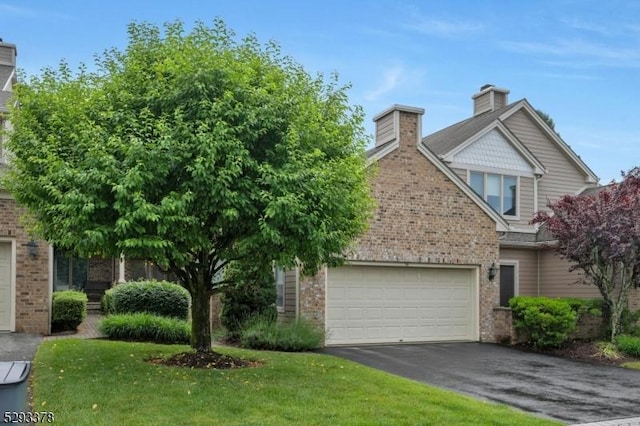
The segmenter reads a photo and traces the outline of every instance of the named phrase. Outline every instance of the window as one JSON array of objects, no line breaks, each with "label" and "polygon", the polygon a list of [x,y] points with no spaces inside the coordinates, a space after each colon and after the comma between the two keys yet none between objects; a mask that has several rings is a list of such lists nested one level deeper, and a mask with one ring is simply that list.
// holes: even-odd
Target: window
[{"label": "window", "polygon": [[517,216],[517,197],[518,177],[512,176],[479,172],[470,172],[469,177],[469,184],[474,191],[484,199],[495,210],[505,216]]},{"label": "window", "polygon": [[285,299],[284,295],[285,283],[285,273],[282,268],[276,267],[275,270],[276,292],[276,306],[278,311],[284,311],[284,305]]},{"label": "window", "polygon": [[509,300],[517,295],[516,274],[516,264],[504,264],[503,265],[501,261],[500,270],[500,307],[509,307]]},{"label": "window", "polygon": [[87,260],[75,257],[66,252],[62,251],[58,249],[54,249],[54,291],[74,289],[77,290],[84,290],[87,282]]}]

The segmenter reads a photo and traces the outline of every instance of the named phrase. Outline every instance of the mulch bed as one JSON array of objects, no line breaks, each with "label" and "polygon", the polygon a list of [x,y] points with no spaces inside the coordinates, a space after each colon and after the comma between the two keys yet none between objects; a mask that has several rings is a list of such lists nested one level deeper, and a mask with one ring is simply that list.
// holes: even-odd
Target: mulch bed
[{"label": "mulch bed", "polygon": [[218,353],[214,351],[208,352],[185,352],[176,354],[168,358],[157,357],[148,359],[145,361],[159,365],[172,366],[207,369],[228,369],[252,367],[262,366],[262,362],[232,357]]},{"label": "mulch bed", "polygon": [[593,363],[603,365],[620,366],[625,363],[629,362],[640,361],[639,359],[622,355],[616,358],[607,358],[598,347],[595,342],[574,341],[563,344],[560,348],[552,348],[544,349],[538,348],[525,344],[516,345],[515,347],[522,350],[550,355],[557,356],[574,360]]}]

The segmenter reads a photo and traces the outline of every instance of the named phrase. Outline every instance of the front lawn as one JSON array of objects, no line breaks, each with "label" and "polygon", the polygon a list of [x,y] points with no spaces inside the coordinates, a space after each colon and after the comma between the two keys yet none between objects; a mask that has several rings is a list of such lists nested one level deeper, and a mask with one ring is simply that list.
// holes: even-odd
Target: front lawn
[{"label": "front lawn", "polygon": [[251,351],[229,348],[218,348],[225,354],[262,361],[261,367],[226,370],[206,370],[163,366],[143,361],[149,357],[166,356],[189,349],[185,346],[176,346],[96,340],[61,339],[45,341],[39,348],[33,366],[33,411],[53,411],[57,424],[90,425],[134,424],[139,425],[179,424],[200,425],[340,424],[357,425],[391,424],[478,425],[535,425],[558,424],[505,407],[476,400],[388,374],[341,359],[319,354],[299,354]]}]

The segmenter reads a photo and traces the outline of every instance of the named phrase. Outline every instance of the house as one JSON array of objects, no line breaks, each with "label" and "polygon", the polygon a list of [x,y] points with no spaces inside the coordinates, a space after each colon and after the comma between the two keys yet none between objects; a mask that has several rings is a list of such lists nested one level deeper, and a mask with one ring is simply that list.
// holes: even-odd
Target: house
[{"label": "house", "polygon": [[473,116],[425,137],[420,134],[423,109],[396,105],[374,117],[376,125],[375,145],[368,153],[369,160],[379,167],[371,190],[377,201],[377,209],[368,231],[354,245],[344,266],[324,269],[311,278],[301,276],[299,270],[288,271],[277,282],[280,291],[279,308],[283,317],[305,316],[326,328],[328,345],[403,342],[453,341],[496,341],[504,338],[508,299],[516,295],[563,297],[600,297],[596,287],[578,284],[579,273],[568,271],[570,264],[557,256],[550,247],[553,243],[543,230],[529,223],[536,211],[545,209],[548,202],[566,194],[579,194],[597,187],[598,178],[571,148],[548,126],[526,99],[508,103],[508,90],[486,84],[473,97]]},{"label": "house", "polygon": [[[51,321],[51,296],[54,291],[70,289],[77,289],[87,292],[90,303],[97,304],[105,290],[117,281],[151,278],[164,279],[165,275],[154,265],[149,262],[134,260],[92,258],[88,259],[77,258],[52,246],[45,241],[35,240],[22,223],[26,211],[17,204],[6,190],[0,187],[0,332],[12,331],[39,334],[49,334]],[[12,90],[16,83],[16,64],[17,50],[15,45],[0,41],[0,124],[2,128],[11,129],[8,120],[8,105],[11,100]],[[7,164],[10,159],[0,140],[0,174],[6,172]]]}]

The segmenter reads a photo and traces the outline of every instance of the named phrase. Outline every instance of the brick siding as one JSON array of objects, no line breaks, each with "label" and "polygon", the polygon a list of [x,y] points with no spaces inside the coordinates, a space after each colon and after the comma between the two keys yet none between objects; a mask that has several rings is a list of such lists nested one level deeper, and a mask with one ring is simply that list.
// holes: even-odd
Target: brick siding
[{"label": "brick siding", "polygon": [[[487,277],[487,267],[499,259],[499,245],[495,222],[485,213],[443,173],[418,151],[417,144],[420,114],[401,111],[399,120],[400,132],[399,147],[379,160],[377,173],[372,185],[372,193],[378,203],[369,230],[356,243],[348,256],[349,260],[381,262],[406,262],[426,264],[476,265],[480,267],[480,289],[479,293],[480,339],[484,341],[495,341],[493,326],[493,308],[498,305],[499,292],[498,279],[490,283]],[[300,279],[300,314],[324,325],[326,269],[314,277]]]},{"label": "brick siding", "polygon": [[24,209],[20,208],[13,199],[0,198],[0,238],[9,239],[15,241],[16,247],[16,282],[15,307],[15,328],[17,332],[37,334],[49,334],[50,301],[49,262],[49,244],[43,241],[35,241],[38,245],[38,255],[34,259],[29,256],[27,244],[31,239],[20,222],[20,217],[25,213]]}]

